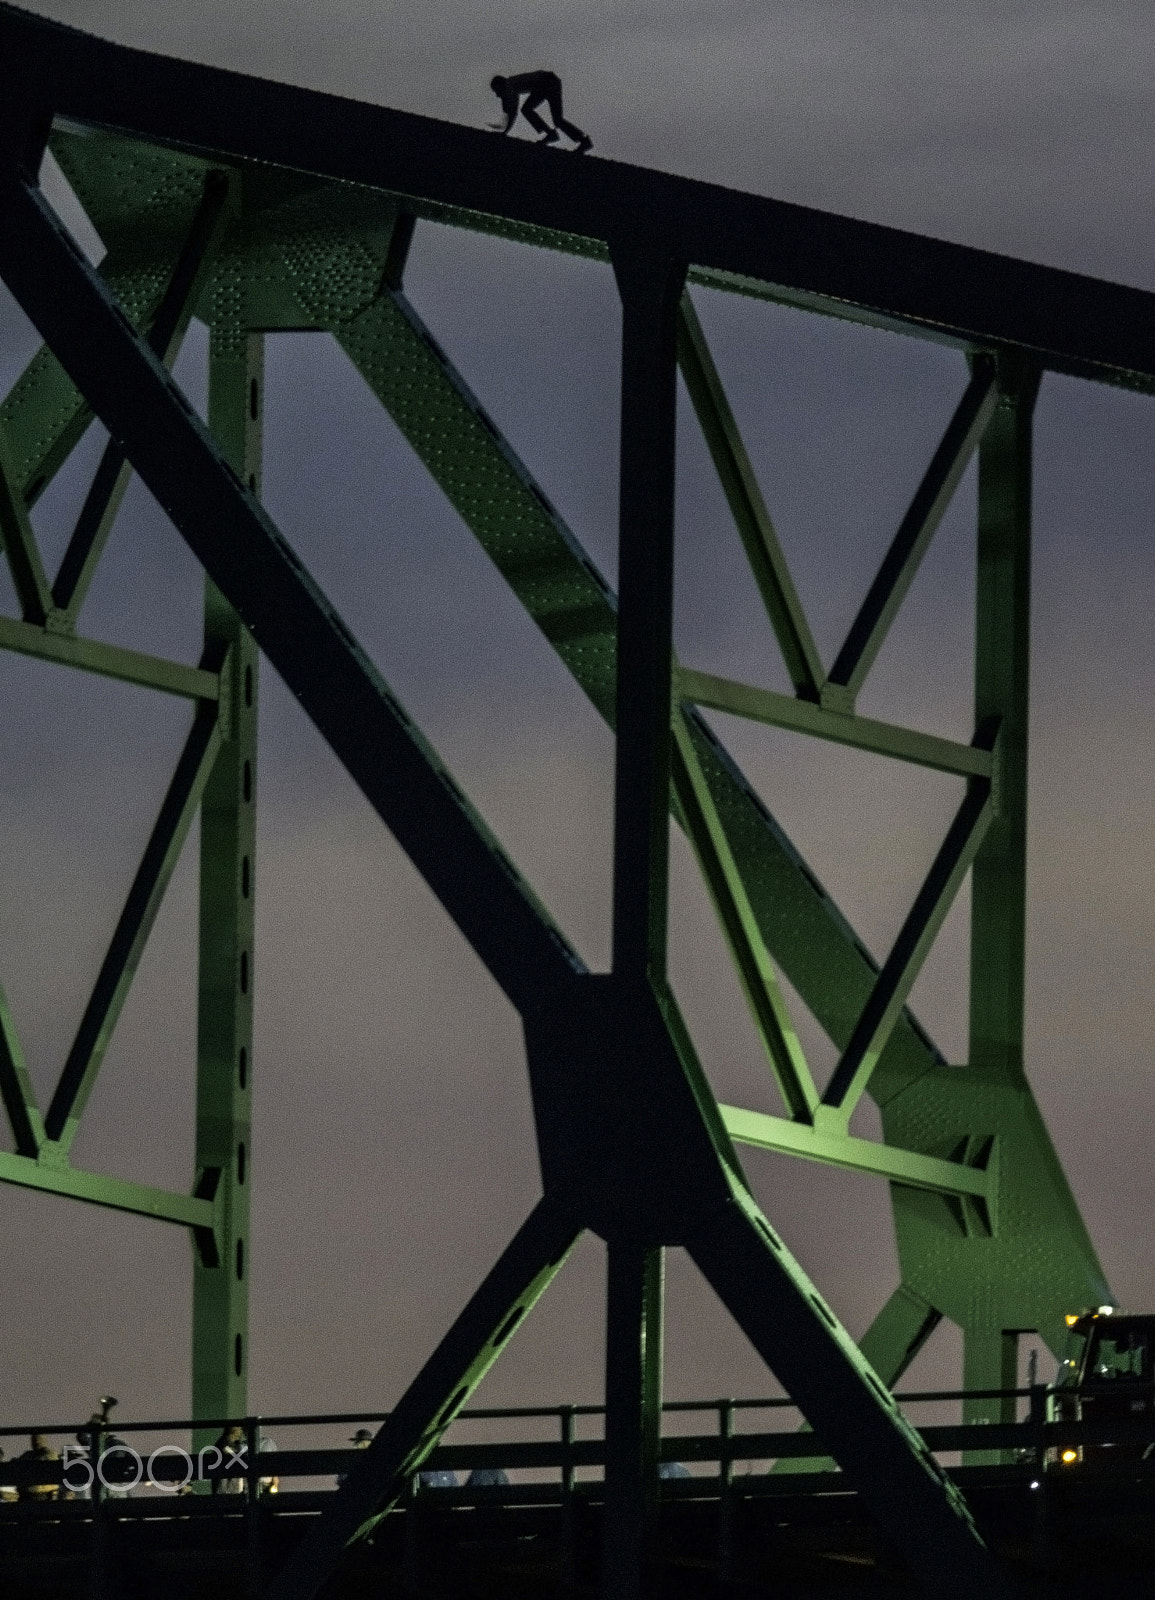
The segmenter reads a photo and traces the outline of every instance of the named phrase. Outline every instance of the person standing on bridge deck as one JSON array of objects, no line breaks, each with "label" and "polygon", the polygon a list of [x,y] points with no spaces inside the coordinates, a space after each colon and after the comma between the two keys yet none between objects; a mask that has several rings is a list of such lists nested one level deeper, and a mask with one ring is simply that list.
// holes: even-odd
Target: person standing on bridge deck
[{"label": "person standing on bridge deck", "polygon": [[[586,153],[592,146],[592,138],[565,118],[563,112],[561,79],[550,70],[539,70],[509,76],[494,75],[490,86],[501,102],[505,122],[496,122],[490,125],[504,135],[511,132],[519,112],[538,134],[540,143],[556,143],[560,132],[574,142],[574,153]],[[550,127],[537,112],[543,104],[548,107],[554,126]]]}]

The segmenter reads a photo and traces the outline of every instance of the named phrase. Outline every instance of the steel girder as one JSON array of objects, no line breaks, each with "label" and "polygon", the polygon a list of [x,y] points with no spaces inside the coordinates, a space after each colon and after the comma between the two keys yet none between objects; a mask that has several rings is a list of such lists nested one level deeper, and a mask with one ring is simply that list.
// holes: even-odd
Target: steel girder
[{"label": "steel girder", "polygon": [[[8,102],[0,271],[49,342],[0,409],[7,444],[0,526],[25,615],[0,621],[0,645],[188,695],[213,733],[159,823],[116,981],[127,981],[178,844],[207,783],[218,793],[202,824],[220,843],[202,887],[201,1174],[190,1202],[74,1173],[40,1122],[5,1007],[0,1085],[18,1145],[0,1177],[174,1219],[197,1230],[203,1399],[242,1396],[243,1293],[214,1291],[244,1236],[247,986],[251,985],[251,741],[237,713],[257,645],[269,655],[523,1015],[547,1194],[420,1376],[279,1592],[311,1594],[347,1538],[371,1523],[450,1422],[586,1225],[610,1241],[608,1593],[636,1593],[642,1570],[660,1376],[661,1247],[683,1243],[897,1537],[921,1507],[911,1555],[937,1589],[991,1580],[965,1515],[898,1419],[885,1391],[945,1314],[963,1326],[971,1386],[1003,1377],[1015,1330],[1035,1326],[1053,1346],[1065,1307],[1108,1298],[1107,1287],[1023,1074],[1021,1033],[1031,406],[1043,366],[1148,388],[1147,295],[623,168],[556,198],[530,151],[495,152],[479,135],[360,107],[383,135],[366,172],[331,128],[331,100],[308,95],[307,151],[287,128],[302,93],[120,51],[0,7],[0,30],[31,66]],[[291,327],[333,333],[619,739],[614,973],[589,975],[259,507],[259,410],[245,420],[262,334]],[[970,354],[971,378],[833,669],[823,669],[684,282],[688,278],[955,342]],[[625,306],[624,414],[646,420],[624,431],[621,605],[402,294],[405,253],[418,214],[612,260]],[[705,723],[698,707],[715,707],[959,775],[964,802],[890,956],[879,970]],[[197,672],[75,638],[73,597],[40,572],[26,511],[97,413],[205,565],[210,581],[205,665]],[[794,684],[793,699],[681,668],[668,650],[674,368],[680,366]],[[856,716],[853,701],[974,450],[981,459],[976,738],[965,746]],[[890,1178],[904,1279],[863,1341],[864,1362],[753,1203],[730,1140],[735,1138]],[[670,806],[698,854],[788,1115],[715,1105],[664,979],[665,815]],[[966,871],[974,873],[971,1063],[949,1068],[904,1005],[922,960]],[[52,115],[133,128],[186,151],[58,124],[52,148],[110,250],[99,277],[80,260],[37,195],[32,176]],[[215,445],[163,372],[192,313],[213,327]],[[843,1054],[830,1084],[818,1091],[783,1006],[775,969],[786,973]],[[75,536],[77,573],[96,561],[128,469],[110,457]],[[863,1091],[881,1105],[885,1145],[849,1137],[846,1122]],[[463,195],[445,160],[467,140],[472,189]],[[269,153],[273,129],[283,171],[246,162]],[[664,1109],[660,1149],[651,1136],[654,1096]],[[798,1354],[822,1350],[816,1384]],[[241,127],[238,84],[254,95]]]}]

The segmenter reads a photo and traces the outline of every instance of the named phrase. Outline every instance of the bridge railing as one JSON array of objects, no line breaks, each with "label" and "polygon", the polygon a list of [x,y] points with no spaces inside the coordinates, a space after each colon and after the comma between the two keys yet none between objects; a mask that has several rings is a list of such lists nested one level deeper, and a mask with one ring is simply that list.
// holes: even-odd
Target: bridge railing
[{"label": "bridge railing", "polygon": [[[330,1442],[334,1429],[375,1431],[389,1414],[361,1412],[118,1423],[98,1437],[99,1474],[76,1437],[88,1424],[0,1428],[0,1449],[10,1450],[9,1441],[41,1434],[62,1459],[36,1459],[27,1454],[0,1462],[0,1498],[63,1498],[71,1491],[79,1499],[172,1493],[202,1486],[215,1492],[248,1492],[253,1497],[292,1485],[313,1493],[330,1489],[361,1460],[358,1449]],[[468,1498],[555,1501],[572,1493],[595,1493],[604,1463],[603,1406],[579,1405],[468,1409],[459,1416],[449,1437],[422,1464],[416,1486]],[[1064,1450],[1078,1458],[1091,1446],[1133,1447],[1155,1441],[1155,1415],[1048,1421],[1048,1389],[1038,1384],[1031,1389],[915,1392],[895,1396],[906,1410],[985,1399],[1012,1402],[1016,1421],[922,1423],[917,1428],[928,1448],[938,1456],[1022,1465],[1028,1475],[1061,1463]],[[822,1442],[799,1426],[741,1428],[744,1415],[798,1413],[790,1399],[772,1398],[666,1402],[659,1457],[669,1472],[681,1468],[663,1490],[674,1495],[743,1491],[735,1478],[764,1480],[771,1464],[819,1457]],[[192,1442],[223,1435],[229,1427],[242,1430],[230,1447]],[[511,1437],[466,1439],[478,1424]],[[707,1425],[691,1432],[678,1425],[696,1415]],[[473,1472],[485,1475],[471,1487],[459,1482]],[[307,1436],[283,1448],[286,1434]],[[784,1491],[792,1474],[775,1474]]]}]

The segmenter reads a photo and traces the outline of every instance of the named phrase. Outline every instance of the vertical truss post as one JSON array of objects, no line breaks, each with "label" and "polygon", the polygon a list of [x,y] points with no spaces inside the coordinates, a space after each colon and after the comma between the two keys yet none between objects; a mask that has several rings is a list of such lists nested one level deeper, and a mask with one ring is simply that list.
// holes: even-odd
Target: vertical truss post
[{"label": "vertical truss post", "polygon": [[661,1410],[663,1251],[616,1240],[609,1247],[606,1360],[606,1433],[605,1456],[606,1492],[602,1586],[604,1600],[634,1600],[643,1585],[649,1540],[657,1502],[657,1480]]},{"label": "vertical truss post", "polygon": [[[193,1416],[199,1418],[241,1417],[247,1413],[250,1144],[254,962],[254,863],[258,652],[250,635],[216,586],[205,580],[205,648],[232,652],[225,737],[202,801],[201,836],[196,1157],[198,1183],[207,1184],[219,1172],[221,1215],[219,1260],[194,1262],[193,1321]],[[263,395],[263,338],[231,330],[213,330],[210,355],[209,424],[233,467],[251,491],[259,492]]]},{"label": "vertical truss post", "polygon": [[[963,1381],[965,1390],[1008,1390],[1017,1387],[1019,1334],[1017,1330],[1001,1330],[996,1326],[992,1328],[969,1327],[964,1330]],[[1011,1397],[967,1400],[964,1404],[964,1421],[970,1423],[1012,1423],[1016,1421],[1016,1401]],[[963,1464],[978,1466],[1003,1464],[1013,1459],[1013,1453],[999,1450],[965,1451]]]},{"label": "vertical truss post", "polygon": [[999,400],[979,447],[977,596],[976,610],[975,727],[997,717],[1001,726],[997,812],[973,864],[970,975],[970,1066],[1004,1076],[1022,1077],[1023,1053],[1030,576],[1032,416],[1039,380],[1039,372],[1017,361],[1002,360],[998,372]]},{"label": "vertical truss post", "polygon": [[[970,966],[970,1065],[1000,1083],[1023,1082],[1030,609],[1032,418],[1041,374],[1020,358],[1001,358],[997,375],[999,400],[979,447],[975,676],[975,726],[997,716],[1001,723],[997,810],[973,864]],[[1014,1387],[1016,1339],[996,1327],[964,1327],[964,1388]],[[964,1422],[1008,1420],[1008,1402],[976,1400],[964,1403]]]},{"label": "vertical truss post", "polygon": [[[611,251],[623,308],[620,474],[619,597],[617,666],[613,940],[613,975],[631,1004],[643,1005],[647,988],[665,991],[671,752],[673,555],[678,306],[686,271],[662,248],[632,241]],[[606,1474],[602,1591],[607,1600],[637,1600],[643,1584],[650,1508],[656,1503],[661,1376],[661,1253],[654,1240],[633,1237],[628,1217],[609,1239],[606,1392]]]},{"label": "vertical truss post", "polygon": [[672,635],[677,307],[685,272],[660,249],[633,245],[612,252],[623,309],[620,472],[619,597],[617,665],[613,947],[613,974],[628,983],[648,979],[664,984],[668,890],[672,670]]}]

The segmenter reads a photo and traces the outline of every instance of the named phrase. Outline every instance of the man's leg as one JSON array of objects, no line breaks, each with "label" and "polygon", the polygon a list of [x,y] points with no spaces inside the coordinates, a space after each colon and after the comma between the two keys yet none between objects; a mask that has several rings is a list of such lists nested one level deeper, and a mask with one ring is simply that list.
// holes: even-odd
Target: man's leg
[{"label": "man's leg", "polygon": [[561,87],[559,83],[555,89],[551,89],[546,97],[555,128],[565,135],[581,148],[586,149],[591,147],[592,141],[585,132],[564,118]]},{"label": "man's leg", "polygon": [[548,97],[544,94],[528,97],[522,106],[521,111],[524,118],[542,137],[547,142],[554,142],[558,136],[556,128],[551,128],[538,114],[536,108],[544,102]]}]

